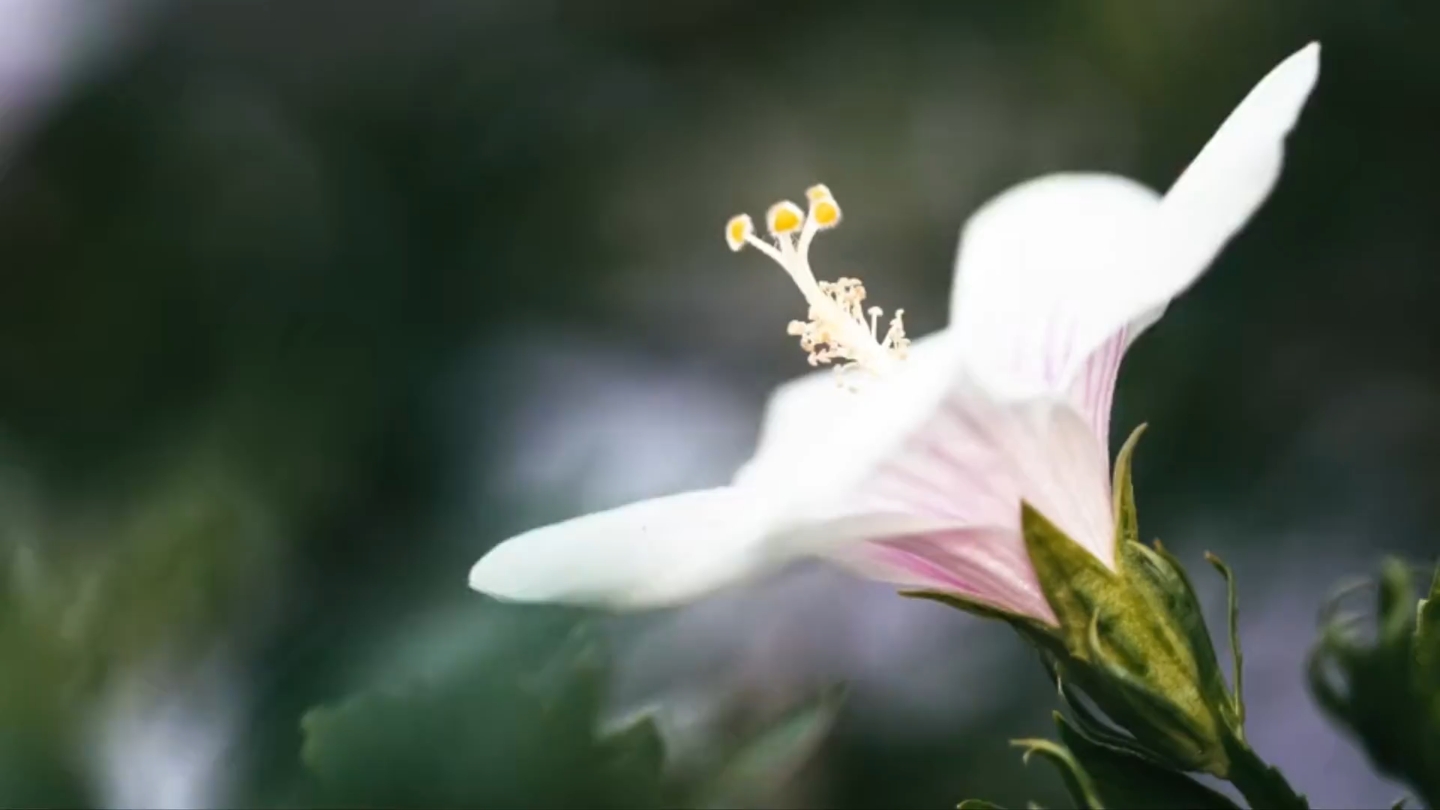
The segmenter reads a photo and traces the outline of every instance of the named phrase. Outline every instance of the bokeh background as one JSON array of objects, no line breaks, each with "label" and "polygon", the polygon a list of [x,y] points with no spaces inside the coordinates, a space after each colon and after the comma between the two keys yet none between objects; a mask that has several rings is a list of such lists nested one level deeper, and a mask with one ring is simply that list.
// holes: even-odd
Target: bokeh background
[{"label": "bokeh background", "polygon": [[349,779],[390,777],[371,804],[439,802],[405,779],[442,760],[459,786],[447,802],[565,802],[557,783],[594,798],[569,748],[536,742],[503,690],[544,670],[581,625],[609,652],[603,690],[560,739],[588,735],[587,724],[659,704],[671,759],[682,763],[842,682],[848,697],[813,755],[750,801],[773,807],[949,807],[963,797],[1065,806],[1059,783],[1044,765],[1023,766],[1006,739],[1047,734],[1054,697],[1031,653],[1008,631],[816,565],[679,611],[617,619],[495,606],[464,587],[469,564],[506,535],[586,511],[725,480],[750,451],[767,390],[806,367],[784,326],[803,306],[774,266],[724,248],[723,221],[825,181],[847,209],[845,226],[816,243],[822,275],[862,275],[877,304],[905,307],[912,335],[942,325],[958,228],[980,203],[1013,183],[1052,170],[1109,170],[1166,188],[1255,80],[1310,39],[1323,41],[1321,81],[1294,135],[1276,194],[1208,274],[1131,353],[1118,386],[1115,439],[1148,420],[1135,474],[1143,526],[1188,562],[1218,622],[1224,586],[1199,564],[1201,550],[1219,551],[1239,574],[1253,742],[1322,807],[1381,806],[1399,795],[1312,706],[1301,673],[1322,596],[1345,574],[1371,571],[1383,552],[1433,559],[1440,478],[1440,250],[1435,198],[1440,182],[1440,7],[1420,0],[797,2],[735,0],[0,0],[0,534],[6,559],[0,634],[0,801],[10,806],[201,807],[301,804],[325,753],[303,755],[305,711],[416,683],[499,683],[493,695],[425,704],[433,728],[365,720],[332,736],[377,739]]}]

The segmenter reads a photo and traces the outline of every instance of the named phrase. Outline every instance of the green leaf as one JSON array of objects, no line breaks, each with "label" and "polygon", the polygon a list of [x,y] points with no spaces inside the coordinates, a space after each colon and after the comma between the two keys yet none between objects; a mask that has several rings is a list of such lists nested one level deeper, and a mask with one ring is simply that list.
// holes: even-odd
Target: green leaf
[{"label": "green leaf", "polygon": [[1055,719],[1061,741],[1093,781],[1095,789],[1106,804],[1113,807],[1142,807],[1157,810],[1206,810],[1212,808],[1223,810],[1235,810],[1238,806],[1228,798],[1181,773],[1164,767],[1126,751],[1106,745],[1090,738],[1069,724],[1057,712]]},{"label": "green leaf", "polygon": [[1307,673],[1310,687],[1320,707],[1361,741],[1374,766],[1388,776],[1405,781],[1427,806],[1440,806],[1440,602],[1436,602],[1437,584],[1433,578],[1426,599],[1417,598],[1410,566],[1390,558],[1383,563],[1378,581],[1373,641],[1364,641],[1358,621],[1342,612],[1340,602],[1356,590],[1354,585],[1335,595],[1322,612],[1320,636],[1310,655]]},{"label": "green leaf", "polygon": [[983,800],[973,799],[968,799],[961,802],[957,805],[957,810],[1005,810],[1000,806]]},{"label": "green leaf", "polygon": [[698,793],[694,807],[762,807],[773,800],[773,793],[797,773],[815,754],[833,726],[843,706],[845,694],[843,688],[826,689],[813,700],[788,713],[742,745]]},{"label": "green leaf", "polygon": [[564,639],[539,671],[518,671],[513,660],[526,657],[508,648],[490,649],[445,676],[397,688],[369,690],[332,705],[313,709],[304,716],[302,760],[314,778],[312,803],[329,806],[452,807],[660,807],[660,769],[663,753],[653,724],[644,720],[606,738],[596,732],[607,673],[602,646],[581,627]]}]

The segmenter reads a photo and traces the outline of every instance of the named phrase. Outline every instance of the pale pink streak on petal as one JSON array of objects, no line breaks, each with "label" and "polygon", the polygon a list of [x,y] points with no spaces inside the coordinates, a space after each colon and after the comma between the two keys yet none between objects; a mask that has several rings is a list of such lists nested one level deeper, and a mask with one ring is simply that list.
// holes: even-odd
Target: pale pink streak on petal
[{"label": "pale pink streak on petal", "polygon": [[1076,540],[1104,559],[1108,559],[1113,525],[1109,504],[1107,455],[1085,419],[1065,402],[1046,400],[1023,402],[996,402],[979,389],[962,383],[948,396],[942,407],[880,471],[877,477],[894,476],[898,470],[913,469],[937,448],[954,453],[958,464],[949,468],[926,467],[927,476],[948,488],[952,508],[964,516],[967,525],[1018,529],[1020,501],[1028,501]]},{"label": "pale pink streak on petal", "polygon": [[1042,592],[1017,535],[994,529],[958,529],[904,536],[870,543],[853,551],[841,562],[863,571],[867,576],[891,582],[903,587],[955,594],[1054,625],[1054,615]]},{"label": "pale pink streak on petal", "polygon": [[1109,448],[1109,430],[1114,391],[1121,363],[1128,341],[1128,328],[1101,345],[1087,361],[1069,388],[1069,401],[1089,425],[1102,447]]}]

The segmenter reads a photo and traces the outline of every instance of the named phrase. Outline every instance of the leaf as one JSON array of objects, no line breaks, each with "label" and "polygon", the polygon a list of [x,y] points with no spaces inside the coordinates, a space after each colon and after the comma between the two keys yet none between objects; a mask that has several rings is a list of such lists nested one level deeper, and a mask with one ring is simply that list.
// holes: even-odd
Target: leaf
[{"label": "leaf", "polygon": [[824,691],[815,699],[788,713],[740,747],[698,793],[695,807],[760,807],[772,800],[773,793],[797,773],[815,754],[833,726],[844,703],[844,690],[836,688]]},{"label": "leaf", "polygon": [[957,805],[957,810],[1005,810],[1000,806],[983,800],[973,799],[968,799],[961,802]]},{"label": "leaf", "polygon": [[332,705],[313,709],[304,716],[302,760],[314,779],[312,803],[329,806],[452,807],[660,807],[660,765],[664,755],[653,723],[644,720],[606,738],[596,733],[607,674],[603,647],[582,626],[560,641],[540,671],[518,671],[513,662],[526,656],[509,647],[490,648],[445,676],[400,687],[366,691]]},{"label": "leaf", "polygon": [[1056,713],[1055,719],[1061,741],[1090,776],[1102,801],[1113,807],[1142,807],[1157,810],[1207,810],[1213,808],[1221,810],[1234,810],[1239,807],[1233,801],[1183,774],[1119,749],[1097,742],[1068,724],[1060,714]]},{"label": "leaf", "polygon": [[1323,710],[1360,740],[1374,766],[1385,775],[1405,781],[1427,806],[1440,804],[1440,602],[1436,602],[1437,583],[1433,578],[1426,599],[1417,599],[1410,567],[1397,559],[1386,559],[1378,578],[1374,640],[1365,643],[1356,622],[1339,611],[1340,601],[1357,589],[1353,586],[1335,595],[1322,612],[1320,636],[1309,658],[1307,676],[1312,693]]}]

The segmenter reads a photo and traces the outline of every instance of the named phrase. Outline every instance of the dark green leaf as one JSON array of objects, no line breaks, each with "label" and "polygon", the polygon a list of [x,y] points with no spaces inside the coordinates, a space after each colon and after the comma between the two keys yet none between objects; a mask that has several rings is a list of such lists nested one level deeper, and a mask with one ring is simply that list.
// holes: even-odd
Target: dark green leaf
[{"label": "dark green leaf", "polygon": [[450,807],[659,807],[661,747],[652,723],[642,721],[606,738],[596,734],[606,674],[603,653],[595,639],[578,631],[562,642],[538,673],[517,672],[513,660],[525,657],[507,648],[490,649],[445,676],[395,689],[376,689],[309,712],[303,717],[303,761],[315,778],[316,802],[331,806]]},{"label": "dark green leaf", "polygon": [[1359,625],[1340,610],[1340,601],[1355,590],[1353,586],[1336,595],[1322,613],[1321,635],[1309,659],[1308,676],[1310,687],[1320,706],[1335,720],[1349,729],[1363,744],[1373,764],[1380,772],[1408,783],[1427,806],[1440,804],[1440,617],[1434,580],[1426,599],[1417,599],[1410,567],[1399,560],[1385,560],[1378,581],[1374,640],[1364,641]]}]

